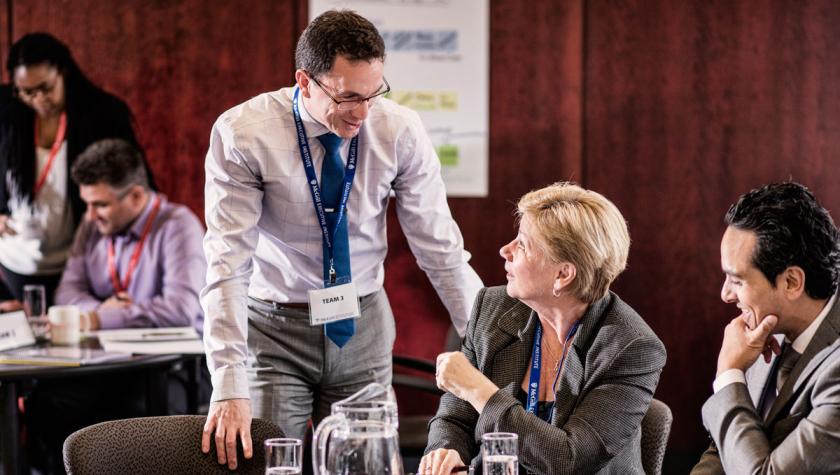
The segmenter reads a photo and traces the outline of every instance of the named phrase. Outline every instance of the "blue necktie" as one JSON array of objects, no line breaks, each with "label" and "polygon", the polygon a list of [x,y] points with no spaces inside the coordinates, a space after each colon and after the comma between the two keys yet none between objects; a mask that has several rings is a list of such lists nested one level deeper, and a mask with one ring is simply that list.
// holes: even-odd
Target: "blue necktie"
[{"label": "blue necktie", "polygon": [[[345,167],[340,155],[340,149],[343,139],[332,133],[328,133],[317,137],[325,150],[325,154],[321,172],[321,181],[320,186],[324,208],[334,210],[326,213],[327,226],[332,235],[333,253],[333,262],[338,283],[345,283],[350,281],[351,277],[347,219],[347,214],[336,229],[336,221],[338,217]],[[355,327],[353,318],[325,324],[325,335],[339,347],[343,347],[354,334]],[[329,270],[330,266],[328,249],[325,242],[323,246],[324,266],[324,279],[329,283]]]}]

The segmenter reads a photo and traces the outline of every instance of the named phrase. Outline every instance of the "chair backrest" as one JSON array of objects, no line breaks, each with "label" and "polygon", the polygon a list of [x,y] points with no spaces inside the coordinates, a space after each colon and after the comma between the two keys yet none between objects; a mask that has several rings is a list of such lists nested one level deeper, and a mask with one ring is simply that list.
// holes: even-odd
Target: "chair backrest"
[{"label": "chair backrest", "polygon": [[641,427],[642,431],[641,446],[643,467],[646,475],[657,475],[661,474],[664,456],[666,451],[667,443],[673,419],[672,413],[669,407],[664,403],[656,399],[652,399],[648,410],[642,421]]},{"label": "chair backrest", "polygon": [[[188,415],[136,418],[104,422],[87,427],[73,433],[65,440],[63,451],[64,464],[68,473],[80,475],[110,473],[155,474],[184,474],[191,473],[214,474],[231,474],[226,465],[219,465],[216,455],[215,443],[211,443],[211,451],[207,455],[200,451],[201,435],[206,416]],[[253,447],[253,458],[244,459],[240,443],[237,439],[237,473],[263,474],[265,470],[265,458],[262,446],[265,439],[284,436],[279,427],[272,422],[260,419],[252,419],[251,432]]]}]

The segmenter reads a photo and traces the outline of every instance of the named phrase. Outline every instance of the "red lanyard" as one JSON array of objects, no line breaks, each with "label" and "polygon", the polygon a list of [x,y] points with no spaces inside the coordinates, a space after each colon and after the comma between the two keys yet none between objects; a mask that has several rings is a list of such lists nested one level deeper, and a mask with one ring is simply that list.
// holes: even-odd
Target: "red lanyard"
[{"label": "red lanyard", "polygon": [[161,201],[159,196],[156,196],[152,209],[147,219],[140,237],[129,262],[123,282],[121,284],[116,267],[115,259],[114,238],[112,237],[108,244],[108,267],[113,286],[116,293],[127,291],[134,271],[139,261],[145,241],[150,231],[160,207]]},{"label": "red lanyard", "polygon": [[[64,140],[66,129],[66,113],[62,113],[60,117],[58,127],[54,141],[51,147],[46,165],[38,179],[35,185],[34,191],[34,195],[37,195],[45,183],[51,169],[54,161],[59,151]],[[35,124],[35,145],[37,149],[38,125],[38,121],[36,117]]]}]

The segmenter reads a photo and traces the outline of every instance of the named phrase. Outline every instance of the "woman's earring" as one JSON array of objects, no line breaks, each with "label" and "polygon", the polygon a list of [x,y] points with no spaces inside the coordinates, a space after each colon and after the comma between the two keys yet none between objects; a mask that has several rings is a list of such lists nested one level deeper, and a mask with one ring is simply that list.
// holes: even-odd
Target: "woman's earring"
[{"label": "woman's earring", "polygon": [[561,296],[561,292],[560,289],[554,288],[552,290],[552,295],[559,298]]}]

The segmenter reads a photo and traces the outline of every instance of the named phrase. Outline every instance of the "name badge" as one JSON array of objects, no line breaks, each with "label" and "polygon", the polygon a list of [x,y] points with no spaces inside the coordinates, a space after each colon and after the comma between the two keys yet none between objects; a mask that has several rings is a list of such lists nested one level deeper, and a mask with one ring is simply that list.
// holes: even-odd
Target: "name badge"
[{"label": "name badge", "polygon": [[328,288],[311,290],[309,292],[310,320],[311,325],[318,325],[333,322],[350,318],[357,318],[360,314],[359,300],[355,283],[351,282],[345,284],[332,286]]},{"label": "name badge", "polygon": [[23,311],[19,311],[14,313],[0,314],[0,350],[4,350],[24,346],[35,344],[35,339]]}]

